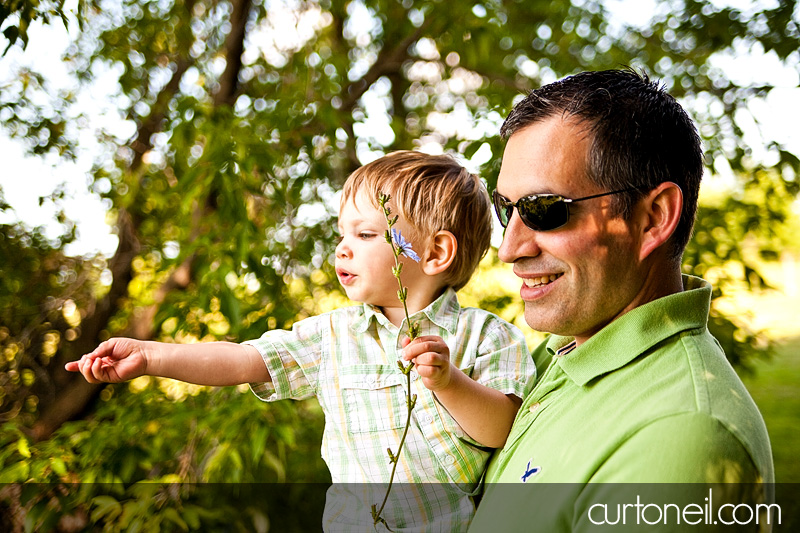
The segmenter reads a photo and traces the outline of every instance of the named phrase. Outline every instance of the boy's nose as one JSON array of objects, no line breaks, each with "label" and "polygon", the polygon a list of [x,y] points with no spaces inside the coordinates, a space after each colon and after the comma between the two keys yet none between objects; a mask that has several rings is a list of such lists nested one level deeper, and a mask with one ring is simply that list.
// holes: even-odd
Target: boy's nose
[{"label": "boy's nose", "polygon": [[335,250],[335,254],[337,258],[346,258],[350,257],[352,252],[349,247],[345,244],[344,240],[337,245]]}]

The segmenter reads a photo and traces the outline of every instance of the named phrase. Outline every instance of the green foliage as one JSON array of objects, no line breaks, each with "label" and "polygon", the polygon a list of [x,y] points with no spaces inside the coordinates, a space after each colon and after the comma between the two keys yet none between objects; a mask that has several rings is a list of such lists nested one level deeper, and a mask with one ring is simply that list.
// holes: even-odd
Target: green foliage
[{"label": "green foliage", "polygon": [[[786,231],[788,223],[792,220],[791,205],[797,191],[797,184],[786,180],[775,171],[757,171],[735,193],[712,196],[700,205],[693,237],[684,255],[683,262],[685,271],[711,280],[715,286],[714,299],[721,297],[737,286],[744,285],[750,292],[773,289],[762,274],[760,266],[765,261],[774,261],[780,258],[781,252],[791,246],[793,240]],[[773,348],[770,342],[762,333],[749,328],[744,320],[723,314],[713,308],[708,328],[721,343],[732,364],[744,372],[750,371],[755,358],[772,356]]]},{"label": "green foliage", "polygon": [[43,1],[33,0],[5,0],[0,6],[0,28],[8,43],[3,52],[4,56],[12,46],[19,43],[22,47],[26,47],[29,39],[28,30],[32,22],[38,19],[48,23],[52,17],[59,17],[66,26],[66,17],[63,11],[64,0]]},{"label": "green foliage", "polygon": [[[0,506],[5,516],[25,516],[26,530],[55,531],[55,522],[68,517],[88,530],[119,531],[141,530],[148,531],[254,531],[259,521],[286,524],[299,531],[318,528],[325,489],[330,480],[320,459],[318,438],[322,424],[321,412],[316,402],[265,404],[234,388],[212,389],[198,388],[178,401],[167,398],[154,380],[144,380],[129,386],[108,387],[95,413],[89,419],[65,424],[49,440],[34,444],[14,423],[5,424],[0,432],[0,483],[12,483],[0,493]],[[284,518],[280,503],[307,510],[305,515]],[[288,489],[282,482],[310,483],[305,490]]]},{"label": "green foliage", "polygon": [[66,236],[54,243],[45,238],[39,230],[29,230],[19,225],[0,225],[0,422],[16,418],[26,424],[32,423],[41,400],[52,394],[52,383],[47,374],[59,347],[79,334],[81,321],[79,308],[84,309],[94,301],[100,288],[99,277],[105,261],[66,257],[61,248],[72,238]]},{"label": "green foliage", "polygon": [[[2,492],[10,517],[27,516],[29,530],[45,530],[61,516],[100,524],[104,529],[215,529],[222,517],[254,531],[256,499],[203,493],[194,483],[319,480],[320,415],[311,408],[284,402],[265,406],[234,391],[202,391],[179,402],[155,386],[134,393],[120,387],[89,394],[60,369],[107,337],[124,334],[179,342],[250,339],[342,302],[330,261],[335,237],[336,191],[355,167],[381,153],[426,145],[485,162],[480,171],[491,189],[495,184],[504,142],[496,136],[500,122],[520,93],[580,70],[633,66],[661,79],[697,120],[712,173],[730,168],[735,186],[700,210],[695,238],[686,253],[686,271],[713,278],[720,296],[736,283],[764,286],[759,264],[797,240],[783,227],[799,189],[800,159],[783,145],[769,144],[765,160],[745,140],[743,125],[753,101],[767,96],[772,87],[729,79],[716,60],[741,50],[763,51],[796,70],[800,37],[795,0],[736,9],[708,1],[657,1],[653,19],[643,27],[624,27],[598,0],[524,1],[354,0],[350,1],[78,0],[77,36],[63,58],[71,78],[64,89],[30,66],[0,86],[0,116],[4,130],[35,154],[74,159],[87,131],[95,131],[99,146],[88,181],[90,191],[105,200],[121,246],[111,258],[73,258],[62,251],[75,234],[64,214],[65,238],[51,243],[37,230],[6,224],[0,234],[0,417],[7,422],[0,437],[0,477],[7,482],[29,480],[49,485]],[[9,42],[5,57],[25,46],[31,21],[63,17],[63,2],[11,1],[0,6],[0,27]],[[735,363],[745,366],[766,345],[738,319],[715,312],[710,325]],[[117,81],[111,97],[126,128],[95,126],[80,103],[100,78]],[[521,303],[494,281],[466,288],[469,301],[519,323]],[[67,418],[77,418],[40,443],[24,435],[43,437]],[[73,492],[72,482],[95,480]],[[56,190],[51,201],[60,206],[63,198]]]}]

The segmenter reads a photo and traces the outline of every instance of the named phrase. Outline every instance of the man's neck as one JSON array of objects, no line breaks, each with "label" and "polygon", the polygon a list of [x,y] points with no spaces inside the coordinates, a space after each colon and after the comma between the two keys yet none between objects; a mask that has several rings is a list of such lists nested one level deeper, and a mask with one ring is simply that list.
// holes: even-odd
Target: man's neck
[{"label": "man's neck", "polygon": [[585,335],[576,335],[575,338],[577,345],[584,343],[591,337],[613,321],[618,319],[628,312],[640,306],[669,295],[684,291],[682,277],[679,265],[667,265],[662,263],[662,268],[655,267],[647,271],[647,274],[639,290],[633,299],[613,318],[598,329]]}]

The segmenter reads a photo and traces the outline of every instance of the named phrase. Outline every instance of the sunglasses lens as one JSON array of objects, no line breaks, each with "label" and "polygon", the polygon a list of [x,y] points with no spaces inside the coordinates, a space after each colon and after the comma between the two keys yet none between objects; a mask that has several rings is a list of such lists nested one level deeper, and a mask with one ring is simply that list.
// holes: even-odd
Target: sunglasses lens
[{"label": "sunglasses lens", "polygon": [[495,191],[493,193],[493,201],[495,210],[502,227],[507,227],[516,205],[520,216],[526,226],[536,231],[545,231],[558,228],[566,224],[569,218],[568,205],[560,195],[534,195],[522,198],[515,204]]},{"label": "sunglasses lens", "polygon": [[555,195],[535,196],[520,199],[518,203],[518,209],[523,222],[532,229],[539,231],[545,231],[558,228],[564,225],[568,221],[569,215],[567,203],[563,201],[562,197]]},{"label": "sunglasses lens", "polygon": [[507,227],[513,208],[513,206],[511,202],[502,196],[495,190],[493,193],[493,202],[496,214],[503,228]]}]

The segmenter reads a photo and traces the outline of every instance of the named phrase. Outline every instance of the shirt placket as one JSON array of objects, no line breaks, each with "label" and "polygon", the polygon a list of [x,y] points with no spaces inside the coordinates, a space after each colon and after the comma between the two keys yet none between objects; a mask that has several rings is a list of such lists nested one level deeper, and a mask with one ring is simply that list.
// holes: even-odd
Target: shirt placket
[{"label": "shirt placket", "polygon": [[555,400],[556,392],[561,386],[563,372],[557,362],[557,358],[554,356],[538,383],[524,401],[516,417],[505,448],[500,452],[500,456],[511,457],[511,450],[515,448],[522,436],[527,433],[546,405]]}]

